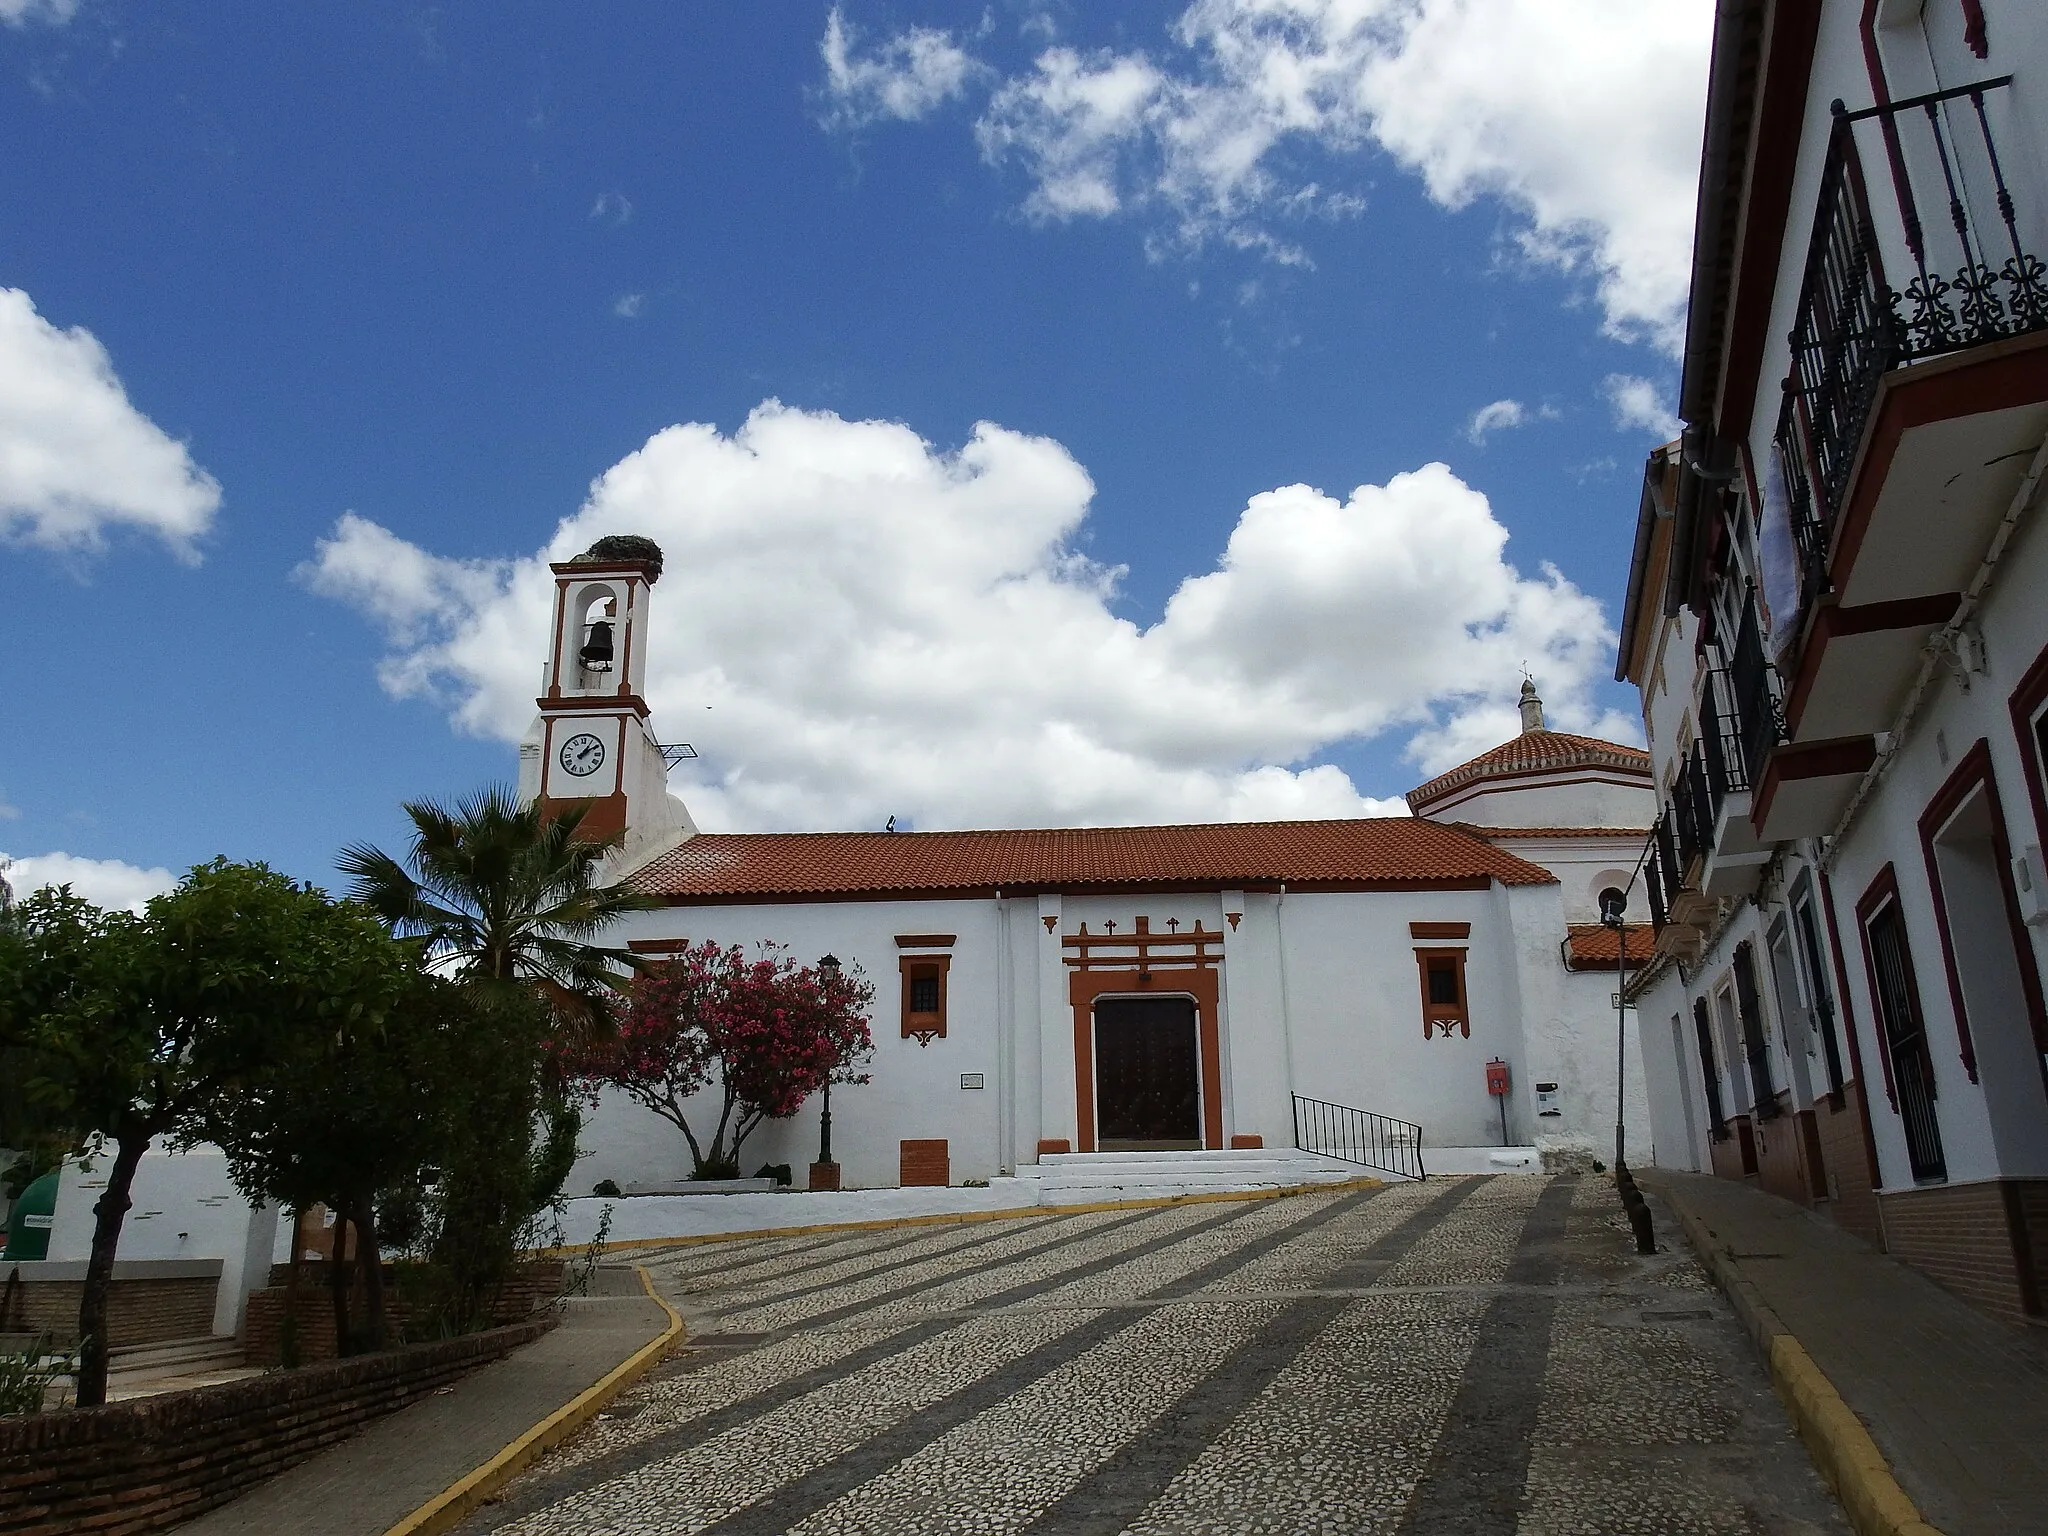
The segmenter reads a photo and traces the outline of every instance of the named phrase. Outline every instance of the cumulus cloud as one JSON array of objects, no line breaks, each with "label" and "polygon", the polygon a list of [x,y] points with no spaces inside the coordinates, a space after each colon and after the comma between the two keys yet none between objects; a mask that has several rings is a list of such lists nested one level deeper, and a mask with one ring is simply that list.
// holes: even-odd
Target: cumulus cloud
[{"label": "cumulus cloud", "polygon": [[691,740],[704,755],[673,780],[705,826],[734,829],[872,826],[894,813],[923,826],[1107,823],[1399,813],[1399,800],[1370,798],[1324,756],[1338,744],[1387,735],[1409,744],[1418,777],[1454,762],[1475,730],[1510,736],[1523,663],[1535,669],[1559,722],[1592,725],[1591,692],[1614,643],[1597,604],[1548,566],[1527,577],[1504,559],[1507,534],[1483,497],[1438,463],[1338,497],[1298,484],[1252,497],[1214,566],[1182,581],[1155,623],[1136,624],[1115,611],[1120,572],[1076,553],[1094,491],[1087,473],[1059,443],[981,423],[957,451],[937,450],[905,425],[796,410],[769,400],[730,436],[702,423],[668,427],[604,474],[540,552],[502,564],[433,556],[362,517],[345,516],[303,570],[303,580],[380,621],[393,645],[380,676],[393,694],[441,696],[462,728],[509,741],[526,729],[552,608],[550,561],[570,557],[606,533],[645,533],[664,547],[667,569],[653,596],[647,693],[663,738]]},{"label": "cumulus cloud", "polygon": [[32,22],[41,22],[52,25],[62,25],[70,21],[78,11],[81,0],[0,0],[0,22],[22,29]]},{"label": "cumulus cloud", "polygon": [[634,213],[634,205],[621,193],[614,191],[603,191],[598,194],[588,215],[590,219],[621,225],[630,221]]},{"label": "cumulus cloud", "polygon": [[645,309],[646,294],[637,292],[622,295],[613,303],[612,312],[616,317],[630,319],[639,317]]},{"label": "cumulus cloud", "polygon": [[220,501],[220,486],[178,444],[132,405],[102,345],[85,328],[60,329],[41,316],[25,291],[0,288],[0,539],[58,550],[93,552],[103,546],[107,529],[136,528],[161,538],[179,557],[196,561],[195,540],[209,530]]},{"label": "cumulus cloud", "polygon": [[836,4],[828,15],[820,52],[825,68],[823,121],[832,128],[854,128],[882,119],[914,121],[963,94],[969,80],[981,66],[943,30],[914,26],[889,38],[877,48],[861,51],[856,30],[847,22]]},{"label": "cumulus cloud", "polygon": [[[1155,51],[1045,47],[1028,68],[995,80],[975,130],[986,160],[1020,167],[1031,183],[1024,209],[1037,219],[1067,220],[1148,208],[1165,215],[1175,238],[1197,244],[1213,239],[1299,258],[1299,248],[1266,228],[1274,219],[1358,214],[1359,188],[1327,187],[1298,169],[1303,148],[1337,157],[1336,174],[1364,172],[1346,157],[1371,144],[1420,176],[1433,200],[1452,210],[1491,196],[1511,210],[1510,240],[1524,260],[1588,277],[1597,291],[1609,333],[1677,350],[1681,337],[1712,7],[1619,0],[1194,0]],[[835,9],[826,33],[827,95],[855,122],[889,114],[858,105],[874,91],[843,71],[845,25]],[[886,47],[957,57],[946,89],[963,92],[975,73],[949,35],[915,28]]]},{"label": "cumulus cloud", "polygon": [[1521,403],[1512,399],[1502,399],[1490,403],[1478,409],[1467,424],[1464,435],[1476,445],[1481,444],[1494,431],[1519,427],[1528,419],[1528,413]]},{"label": "cumulus cloud", "polygon": [[1603,383],[1603,391],[1611,408],[1617,430],[1650,433],[1661,443],[1677,437],[1682,429],[1682,424],[1656,384],[1645,378],[1617,373],[1608,375]]},{"label": "cumulus cloud", "polygon": [[84,858],[59,851],[43,855],[12,858],[0,854],[0,878],[4,878],[18,898],[47,886],[69,885],[76,894],[104,908],[140,911],[151,897],[170,891],[178,882],[164,867],[141,868],[118,860]]}]

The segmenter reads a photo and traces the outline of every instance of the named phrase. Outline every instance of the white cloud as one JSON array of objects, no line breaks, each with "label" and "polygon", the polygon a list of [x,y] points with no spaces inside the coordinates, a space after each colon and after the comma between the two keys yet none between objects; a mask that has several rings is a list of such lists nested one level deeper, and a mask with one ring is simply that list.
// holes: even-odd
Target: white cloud
[{"label": "white cloud", "polygon": [[615,316],[628,319],[640,317],[644,309],[647,295],[641,293],[629,293],[619,297],[612,306],[612,311]]},{"label": "white cloud", "polygon": [[880,119],[914,121],[964,93],[968,81],[981,67],[940,29],[913,27],[896,35],[877,48],[863,53],[857,48],[858,36],[836,4],[829,13],[820,51],[826,69],[824,122],[832,128],[855,128]]},{"label": "white cloud", "polygon": [[1603,383],[1603,391],[1611,407],[1616,428],[1623,431],[1646,432],[1665,442],[1677,437],[1682,429],[1682,424],[1656,384],[1645,378],[1617,373],[1608,375]]},{"label": "white cloud", "polygon": [[76,894],[104,908],[123,908],[139,912],[151,897],[171,890],[178,882],[164,867],[141,868],[118,860],[95,860],[57,851],[43,855],[10,859],[0,854],[0,872],[18,898],[46,886],[69,885]]},{"label": "white cloud", "polygon": [[220,486],[173,440],[131,404],[102,345],[85,329],[60,330],[41,316],[25,291],[0,288],[0,539],[58,550],[91,551],[102,547],[108,528],[133,527],[157,535],[183,559],[197,560],[194,540],[208,531],[220,501]]},{"label": "white cloud", "polygon": [[596,481],[586,502],[534,556],[500,564],[433,557],[363,518],[345,516],[303,572],[311,585],[381,620],[393,642],[381,679],[394,694],[440,693],[463,728],[509,741],[527,727],[553,599],[547,561],[571,556],[605,533],[642,532],[663,545],[667,568],[653,599],[647,692],[664,738],[691,740],[705,756],[674,779],[704,824],[717,828],[863,827],[896,813],[924,826],[1104,823],[1399,812],[1399,801],[1367,798],[1340,769],[1314,760],[1340,743],[1391,733],[1410,742],[1419,777],[1454,762],[1481,719],[1490,744],[1512,734],[1522,664],[1535,669],[1559,723],[1592,725],[1591,687],[1607,668],[1613,640],[1597,604],[1549,567],[1526,578],[1503,559],[1507,535],[1483,496],[1436,463],[1339,499],[1297,484],[1252,497],[1213,568],[1181,582],[1158,621],[1142,627],[1114,611],[1120,573],[1074,552],[1094,491],[1086,471],[1057,443],[982,423],[957,452],[940,452],[903,425],[794,410],[767,401],[730,437],[702,423],[666,428]]},{"label": "white cloud", "polygon": [[[1021,166],[1031,182],[1025,210],[1038,219],[1065,220],[1149,207],[1165,215],[1176,239],[1295,251],[1259,227],[1268,218],[1357,215],[1363,205],[1357,188],[1326,188],[1289,168],[1304,146],[1342,157],[1371,143],[1420,176],[1435,202],[1455,210],[1487,195],[1513,210],[1512,242],[1527,261],[1588,276],[1598,293],[1608,332],[1675,350],[1680,343],[1712,9],[1708,4],[1627,0],[1194,0],[1156,52],[1045,48],[1029,69],[998,80],[975,128],[985,159]],[[919,48],[967,57],[946,35],[918,28],[883,50]],[[845,25],[835,9],[823,43],[835,98]],[[949,90],[963,90],[973,71],[962,63],[949,74]]]},{"label": "white cloud", "polygon": [[1478,409],[1466,425],[1464,436],[1476,445],[1482,444],[1487,436],[1495,431],[1519,427],[1529,419],[1529,414],[1521,403],[1512,399],[1502,399],[1490,403]]},{"label": "white cloud", "polygon": [[82,0],[0,0],[0,22],[19,28],[38,21],[53,25],[62,25],[69,22],[77,13]]},{"label": "white cloud", "polygon": [[624,224],[634,216],[634,205],[621,193],[614,191],[605,191],[598,194],[588,215],[589,219],[606,221],[615,224]]}]

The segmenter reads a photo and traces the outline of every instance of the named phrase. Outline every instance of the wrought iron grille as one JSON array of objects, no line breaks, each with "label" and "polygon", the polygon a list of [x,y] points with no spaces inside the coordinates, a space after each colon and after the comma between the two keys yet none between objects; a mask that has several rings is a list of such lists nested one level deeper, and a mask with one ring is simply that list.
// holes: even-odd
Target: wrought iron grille
[{"label": "wrought iron grille", "polygon": [[[1793,366],[1777,433],[1795,530],[1814,587],[1824,589],[1825,549],[1881,377],[1903,363],[2048,328],[2048,264],[2026,247],[1987,106],[2011,82],[2009,75],[1851,113],[1837,100],[1791,346]],[[1857,129],[1871,123],[1896,206],[1903,245],[1888,276]],[[1922,198],[1945,202],[1946,230],[1921,218]]]},{"label": "wrought iron grille", "polygon": [[1653,932],[1661,932],[1668,923],[1671,897],[1674,893],[1669,886],[1668,862],[1665,850],[1670,838],[1669,827],[1669,810],[1659,814],[1652,829],[1649,851],[1644,863],[1644,879]]},{"label": "wrought iron grille", "polygon": [[1748,787],[1760,783],[1769,752],[1787,737],[1780,706],[1773,686],[1771,666],[1765,652],[1755,605],[1746,602],[1731,662],[1725,674],[1726,695],[1733,707],[1733,717],[1729,724],[1740,745],[1741,760],[1745,767]]},{"label": "wrought iron grille", "polygon": [[1425,1177],[1421,1148],[1422,1127],[1410,1122],[1346,1106],[1293,1095],[1295,1144],[1298,1148],[1420,1181]]}]

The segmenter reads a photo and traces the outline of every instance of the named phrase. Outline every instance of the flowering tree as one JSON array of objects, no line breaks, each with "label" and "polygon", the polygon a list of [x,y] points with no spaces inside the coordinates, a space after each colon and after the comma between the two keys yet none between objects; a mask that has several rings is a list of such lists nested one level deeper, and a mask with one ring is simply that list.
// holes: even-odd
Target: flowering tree
[{"label": "flowering tree", "polygon": [[[630,1006],[614,1034],[563,1047],[569,1074],[590,1090],[612,1085],[681,1130],[691,1149],[695,1179],[737,1176],[742,1143],[764,1119],[789,1117],[825,1083],[867,1082],[867,1074],[856,1070],[874,1049],[868,1015],[874,989],[857,967],[843,973],[795,964],[782,946],[762,944],[760,957],[749,960],[743,947],[705,942],[667,961],[650,964],[633,984]],[[700,1135],[713,1103],[719,1111],[708,1136]],[[688,1101],[711,1089],[701,1107]]]}]

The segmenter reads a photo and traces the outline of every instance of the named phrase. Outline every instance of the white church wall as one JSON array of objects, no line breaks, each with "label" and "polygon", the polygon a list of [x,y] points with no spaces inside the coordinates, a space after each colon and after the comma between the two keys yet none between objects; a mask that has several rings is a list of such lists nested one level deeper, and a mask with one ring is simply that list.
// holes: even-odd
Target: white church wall
[{"label": "white church wall", "polygon": [[[1427,1145],[1482,1146],[1499,1140],[1497,1110],[1485,1087],[1485,1062],[1496,1056],[1512,1058],[1520,1053],[1520,1019],[1511,966],[1503,963],[1514,942],[1496,892],[1290,893],[1279,910],[1287,969],[1287,1009],[1294,1045],[1295,1092],[1417,1122]],[[1455,947],[1468,946],[1467,988],[1471,1033],[1424,1038],[1416,947]],[[1410,922],[1470,922],[1470,940],[1416,940],[1409,933]]]},{"label": "white church wall", "polygon": [[1226,917],[1222,987],[1225,1049],[1232,1091],[1226,1134],[1260,1136],[1267,1147],[1292,1145],[1292,1094],[1297,1086],[1289,1062],[1291,1044],[1280,967],[1280,897],[1267,893],[1225,892],[1220,910],[1243,914],[1234,930]]},{"label": "white church wall", "polygon": [[1647,827],[1654,816],[1654,798],[1646,782],[1613,782],[1591,776],[1595,770],[1575,769],[1555,779],[1533,778],[1486,785],[1453,800],[1432,805],[1427,813],[1429,819],[1501,827]]},{"label": "white church wall", "polygon": [[[1595,972],[1567,972],[1560,963],[1557,946],[1563,936],[1562,905],[1558,887],[1515,887],[1506,892],[1523,1008],[1525,1063],[1516,1076],[1515,1099],[1529,1117],[1533,1143],[1542,1149],[1612,1159],[1618,1057],[1613,976]],[[1646,1161],[1651,1143],[1639,1032],[1631,1010],[1625,1028],[1628,1087],[1628,1156]],[[1557,1085],[1541,1106],[1536,1097],[1542,1083]]]},{"label": "white church wall", "polygon": [[[755,944],[764,939],[787,945],[794,958],[808,965],[829,952],[849,968],[858,965],[874,984],[873,1027],[876,1047],[868,1084],[836,1086],[832,1095],[834,1153],[848,1186],[894,1185],[898,1180],[900,1139],[947,1139],[953,1180],[994,1177],[1003,1164],[996,1096],[1013,1076],[998,1065],[997,988],[1013,989],[1012,969],[998,964],[1003,923],[996,902],[985,900],[951,901],[820,902],[664,908],[623,919],[617,937]],[[900,1034],[899,934],[954,934],[947,980],[947,1034],[925,1046]],[[595,1116],[583,1139],[592,1154],[578,1161],[570,1186],[580,1192],[602,1178],[628,1179],[610,1170],[644,1157],[641,1142],[664,1124],[645,1117],[618,1116],[608,1104]],[[818,1104],[813,1100],[788,1121],[767,1122],[750,1136],[742,1151],[743,1172],[766,1163],[789,1162],[797,1177],[818,1151]],[[699,1113],[715,1124],[716,1096],[707,1092],[691,1102],[693,1130]],[[982,1089],[962,1089],[962,1074],[980,1074]]]}]

